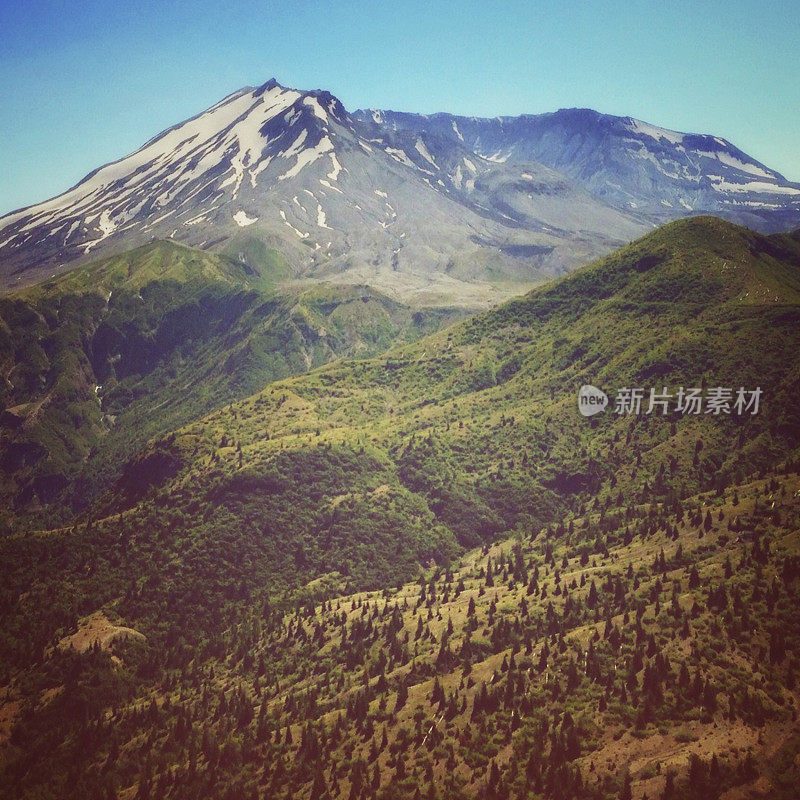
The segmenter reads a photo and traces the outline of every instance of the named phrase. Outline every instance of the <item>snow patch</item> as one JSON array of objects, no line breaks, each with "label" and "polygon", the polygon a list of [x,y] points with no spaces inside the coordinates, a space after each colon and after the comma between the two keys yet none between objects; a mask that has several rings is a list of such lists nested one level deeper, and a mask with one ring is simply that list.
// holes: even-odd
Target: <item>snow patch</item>
[{"label": "snow patch", "polygon": [[244,174],[243,160],[249,154],[240,152],[231,158],[231,167],[233,174],[227,178],[224,182],[220,184],[220,190],[230,185],[234,183],[233,196],[234,201],[237,197],[238,193]]},{"label": "snow patch", "polygon": [[105,210],[101,213],[98,226],[104,235],[104,238],[112,234],[117,226],[111,219],[109,210]]},{"label": "snow patch", "polygon": [[651,125],[642,121],[631,118],[625,127],[631,132],[647,136],[657,141],[664,139],[672,144],[678,144],[684,141],[684,134],[670,130]]},{"label": "snow patch", "polygon": [[[175,209],[172,209],[157,218],[147,225],[145,226],[145,230],[154,226],[163,220],[167,218],[175,213]],[[75,223],[76,225],[79,223]]]},{"label": "snow patch", "polygon": [[79,225],[80,225],[80,220],[75,220],[70,227],[66,234],[64,238],[64,242],[66,243]]},{"label": "snow patch", "polygon": [[239,227],[245,227],[254,223],[259,219],[256,217],[252,218],[247,215],[245,211],[239,210],[233,215],[233,219]]},{"label": "snow patch", "polygon": [[708,158],[715,158],[727,166],[754,176],[763,178],[774,179],[775,177],[774,173],[768,171],[755,164],[742,161],[729,153],[725,152],[716,152],[698,151],[697,155]]},{"label": "snow patch", "polygon": [[720,176],[709,176],[712,180],[717,179],[712,185],[715,190],[719,192],[752,192],[769,194],[800,195],[800,189],[789,186],[785,186],[759,181],[753,181],[745,183],[732,183],[725,180]]},{"label": "snow patch", "polygon": [[207,212],[204,211],[192,218],[183,222],[183,226],[192,226],[197,224],[204,220]]},{"label": "snow patch", "polygon": [[417,167],[414,163],[407,155],[404,151],[396,148],[389,147],[385,147],[385,152],[397,161],[411,167]]},{"label": "snow patch", "polygon": [[309,132],[305,129],[303,129],[289,147],[282,155],[286,158],[289,158],[297,154],[301,151],[306,138]]},{"label": "snow patch", "polygon": [[[84,254],[88,253],[97,245],[113,233],[116,229],[116,225],[111,219],[109,209],[105,209],[100,213],[97,226],[102,235],[96,239],[90,241],[85,244],[84,250]],[[85,219],[87,225],[99,215],[95,214]]]},{"label": "snow patch", "polygon": [[[294,177],[304,168],[318,159],[324,154],[333,150],[333,145],[328,137],[324,136],[316,146],[305,149],[297,153],[297,160],[294,166],[285,173],[279,177],[279,181]],[[305,135],[302,136],[304,141]]]},{"label": "snow patch", "polygon": [[330,157],[332,165],[332,171],[327,174],[328,179],[335,181],[337,180],[339,173],[343,170],[337,159],[335,152],[330,153]]},{"label": "snow patch", "polygon": [[415,148],[420,155],[433,166],[438,169],[438,166],[422,140],[418,138],[415,144]]},{"label": "snow patch", "polygon": [[299,238],[303,239],[308,237],[308,233],[304,233],[293,226],[286,218],[285,212],[282,210],[279,211],[281,217],[284,222]]},{"label": "snow patch", "polygon": [[316,98],[310,97],[306,97],[303,102],[303,104],[311,108],[315,116],[327,124],[328,118],[326,112],[319,103]]},{"label": "snow patch", "polygon": [[734,204],[740,205],[744,205],[755,208],[774,209],[781,208],[780,204],[763,202],[757,201],[741,201]]}]

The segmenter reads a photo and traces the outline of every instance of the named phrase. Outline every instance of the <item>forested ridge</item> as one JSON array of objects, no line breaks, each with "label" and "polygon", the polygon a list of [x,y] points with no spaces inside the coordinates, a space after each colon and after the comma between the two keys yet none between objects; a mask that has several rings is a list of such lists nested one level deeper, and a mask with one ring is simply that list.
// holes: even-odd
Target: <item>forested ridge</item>
[{"label": "forested ridge", "polygon": [[[800,748],[796,718],[800,574],[800,421],[797,411],[800,249],[797,236],[763,237],[717,219],[676,222],[560,281],[425,338],[368,358],[349,358],[279,381],[162,432],[126,458],[105,490],[49,528],[26,508],[11,518],[0,544],[0,786],[8,797],[189,798],[697,798],[794,797]],[[621,387],[740,386],[764,391],[759,414],[577,414],[577,388],[587,382],[614,392]]]}]

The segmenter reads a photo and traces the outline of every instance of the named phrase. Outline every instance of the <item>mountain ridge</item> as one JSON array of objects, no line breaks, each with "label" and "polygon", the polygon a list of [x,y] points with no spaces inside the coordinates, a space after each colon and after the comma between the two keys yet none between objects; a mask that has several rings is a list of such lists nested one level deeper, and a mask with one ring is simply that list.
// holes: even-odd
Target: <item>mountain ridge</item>
[{"label": "mountain ridge", "polygon": [[[9,518],[0,542],[0,680],[1,685],[0,785],[24,800],[118,797],[416,800],[423,795],[440,800],[577,799],[794,800],[800,745],[797,729],[800,585],[800,419],[796,357],[800,327],[800,233],[765,236],[715,217],[674,221],[602,259],[465,321],[366,358],[348,358],[273,381],[132,444],[112,486],[74,515]],[[586,382],[613,393],[634,386],[675,394],[678,386],[762,388],[760,413],[661,413],[580,415],[575,396]],[[146,248],[132,271],[121,256],[96,268],[101,285],[87,286],[97,307],[106,302],[109,272],[133,283],[111,305],[139,309],[138,283],[157,268]],[[77,271],[33,289],[76,316]],[[181,278],[203,271],[185,269],[184,256],[216,262],[219,256],[166,243],[165,274]],[[250,281],[266,261],[252,248],[217,268]],[[297,310],[295,329],[335,311],[324,298]],[[180,280],[165,294],[149,282],[141,292],[153,328],[152,300],[182,296]],[[32,313],[15,296],[10,319],[22,332]],[[342,304],[348,315],[370,305],[352,288]],[[165,369],[154,380],[153,404],[176,377]],[[41,327],[24,338],[55,354]],[[109,347],[99,365],[123,370]],[[207,311],[200,332],[214,323]]]},{"label": "mountain ridge", "polygon": [[[457,340],[467,349],[509,326],[554,326],[567,359],[569,342],[588,335],[590,324],[630,326],[631,309],[637,309],[670,340],[668,324],[686,326],[692,317],[718,327],[721,313],[741,317],[735,325],[753,326],[752,313],[779,314],[800,302],[800,233],[764,236],[713,217],[696,217],[673,222],[607,257],[405,349],[397,344],[431,333],[464,315],[463,309],[411,309],[369,287],[312,285],[300,291],[279,289],[283,267],[279,256],[239,245],[226,257],[171,242],[149,244],[122,256],[113,256],[0,298],[0,335],[5,373],[0,443],[9,508],[45,509],[74,483],[78,508],[90,500],[79,475],[101,470],[93,480],[98,488],[108,483],[134,446],[217,407],[262,390],[265,383],[301,373],[341,356],[369,356],[387,350],[397,363],[443,359],[433,374],[447,374],[458,365],[451,348]],[[471,386],[491,389],[514,377],[521,362],[505,347],[466,361],[441,390],[447,398]],[[664,356],[658,370],[668,370],[673,358],[687,370],[692,358],[707,363],[694,338],[685,335],[677,356]],[[635,365],[642,356],[631,342],[618,357]],[[65,442],[57,429],[68,416],[76,430]],[[597,352],[598,344],[575,344],[575,353]],[[413,403],[433,403],[431,386]],[[352,366],[330,368],[335,375],[346,374]],[[752,346],[745,340],[736,345],[741,353]],[[143,413],[149,422],[135,429]],[[326,429],[321,418],[313,430]],[[585,376],[589,384],[603,376]]]},{"label": "mountain ridge", "polygon": [[94,171],[66,194],[0,218],[0,275],[7,283],[39,279],[109,249],[128,249],[154,238],[177,238],[187,244],[214,249],[245,229],[282,253],[298,278],[312,281],[332,277],[339,282],[371,283],[383,291],[403,293],[404,281],[419,293],[478,293],[505,279],[522,287],[641,233],[641,223],[597,201],[565,179],[540,167],[539,183],[551,188],[536,197],[527,190],[519,170],[488,163],[443,138],[367,130],[327,91],[298,92],[271,81],[257,88],[238,90],[204,112],[157,135],[132,154]]},{"label": "mountain ridge", "polygon": [[565,174],[591,192],[621,209],[635,210],[660,223],[690,213],[714,213],[765,232],[775,232],[797,226],[800,221],[800,183],[791,182],[724,139],[710,134],[684,133],[656,126],[629,116],[619,116],[582,108],[563,108],[553,112],[484,118],[438,112],[428,115],[370,109],[354,112],[362,118],[369,118],[386,127],[414,130],[430,129],[431,122],[444,135],[456,138],[490,159],[538,161]]},{"label": "mountain ridge", "polygon": [[67,517],[112,479],[121,463],[150,438],[234,399],[247,396],[271,380],[304,371],[341,355],[364,356],[379,352],[397,341],[416,338],[464,315],[463,308],[410,308],[366,286],[331,286],[320,284],[288,291],[277,288],[285,267],[279,254],[261,249],[259,242],[239,242],[229,255],[201,251],[170,240],[154,243],[74,269],[45,282],[0,295],[0,360],[5,378],[0,388],[0,468],[3,474],[3,518],[58,506]]},{"label": "mountain ridge", "polygon": [[[513,398],[512,413],[526,415],[540,437],[536,410],[551,391],[549,419],[565,442],[573,442],[577,414],[573,391],[580,382],[605,381],[610,390],[637,380],[665,382],[680,375],[685,382],[742,385],[766,379],[769,369],[754,358],[764,344],[749,332],[774,323],[770,369],[781,376],[781,397],[798,381],[788,361],[791,321],[800,319],[800,242],[797,237],[766,237],[710,216],[673,222],[617,252],[530,293],[410,344],[400,345],[364,363],[346,359],[272,385],[239,403],[239,410],[223,409],[181,431],[194,448],[203,438],[214,453],[217,444],[198,433],[202,428],[238,430],[244,460],[283,445],[274,431],[266,442],[247,428],[246,419],[258,420],[262,403],[271,409],[284,391],[296,413],[284,417],[286,442],[293,449],[324,447],[327,440],[338,446],[352,437],[337,421],[354,415],[364,424],[363,435],[373,442],[401,440],[400,452],[419,436],[444,435],[442,427],[461,401],[474,402],[482,415],[492,418],[498,413],[492,408]],[[723,465],[735,463],[737,456],[725,453],[725,439],[709,436],[707,455],[722,458],[712,479],[720,479]],[[648,321],[647,341],[665,337],[647,352],[633,336],[644,316]],[[732,340],[715,344],[704,357],[695,360],[710,329]],[[769,400],[772,410],[796,419],[797,413],[774,397]],[[542,474],[559,472],[552,455],[540,454]],[[747,421],[753,438],[766,434],[768,424],[759,419]],[[781,448],[799,442],[785,422]],[[394,397],[394,409],[383,415],[378,397]],[[362,391],[374,394],[367,410],[357,408]],[[612,414],[603,426],[613,428],[626,421]],[[735,420],[719,421],[720,426],[732,431]],[[419,382],[430,370],[436,377],[433,382]],[[323,387],[340,386],[329,398]],[[556,390],[557,374],[568,383]],[[692,419],[683,418],[679,426],[692,427]],[[414,418],[410,433],[404,413]],[[716,374],[708,374],[710,363],[716,364]],[[670,328],[681,329],[671,339]],[[230,414],[239,416],[234,426]]]},{"label": "mountain ridge", "polygon": [[441,114],[419,115],[385,111],[349,111],[326,90],[300,91],[283,87],[274,78],[259,86],[239,89],[198,115],[166,129],[129,155],[97,169],[58,197],[0,217],[0,282],[10,285],[40,281],[104,254],[124,251],[156,239],[174,238],[192,246],[219,252],[244,233],[281,253],[289,270],[284,277],[308,286],[317,282],[369,284],[405,303],[477,306],[498,302],[625,244],[655,225],[676,217],[712,212],[770,233],[800,224],[800,189],[719,137],[675,132],[635,120],[582,109],[488,119]]}]

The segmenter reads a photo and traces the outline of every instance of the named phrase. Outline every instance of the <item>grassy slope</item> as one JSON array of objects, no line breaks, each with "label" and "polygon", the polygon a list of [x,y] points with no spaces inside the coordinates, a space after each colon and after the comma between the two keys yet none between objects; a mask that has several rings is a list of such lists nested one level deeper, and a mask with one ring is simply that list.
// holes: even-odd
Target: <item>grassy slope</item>
[{"label": "grassy slope", "polygon": [[[234,530],[245,520],[268,519],[266,552],[255,559],[255,574],[292,576],[297,567],[286,542],[303,543],[303,565],[313,574],[332,562],[354,570],[356,584],[385,581],[393,571],[372,560],[366,573],[349,555],[347,540],[330,533],[342,525],[329,510],[351,493],[347,525],[366,524],[370,513],[362,494],[386,483],[410,521],[412,505],[420,498],[445,528],[435,528],[441,548],[474,544],[502,530],[549,521],[577,501],[653,494],[667,498],[724,484],[756,468],[773,466],[797,448],[800,425],[792,400],[798,389],[798,368],[794,359],[800,310],[781,284],[756,305],[753,298],[764,287],[757,270],[770,268],[750,247],[755,235],[712,219],[673,224],[623,251],[546,289],[373,361],[343,362],[275,384],[184,429],[142,456],[144,466],[155,452],[168,451],[173,467],[170,479],[154,490],[182,520],[185,536],[202,520],[202,531]],[[709,385],[763,387],[762,412],[756,416],[620,417],[609,413],[588,423],[577,415],[576,389],[586,381],[614,391],[625,385],[651,387]],[[143,468],[132,462],[123,489],[104,498],[93,513],[102,516],[127,509],[150,485],[135,486]],[[256,554],[264,541],[260,528],[247,526]],[[129,513],[135,518],[152,514],[147,504]],[[682,298],[666,299],[688,283],[693,284]],[[432,541],[422,539],[419,552],[427,556]],[[412,527],[406,532],[410,543],[418,538]],[[363,458],[380,466],[363,468]]]},{"label": "grassy slope", "polygon": [[[164,640],[148,620],[172,616],[159,602],[159,586],[149,583],[106,606],[108,617],[134,623],[149,639],[119,639],[105,652],[89,650],[83,657],[59,650],[8,687],[5,711],[19,722],[4,749],[0,783],[19,797],[76,797],[118,790],[121,797],[155,797],[384,798],[434,798],[617,798],[629,773],[633,798],[661,797],[669,775],[677,798],[792,798],[796,781],[798,692],[793,678],[799,658],[800,547],[797,496],[800,482],[796,473],[755,479],[721,492],[686,498],[680,506],[648,504],[593,510],[469,553],[447,570],[429,568],[416,584],[343,596],[341,576],[329,574],[283,600],[268,590],[238,597],[236,614],[219,617],[219,631],[198,648],[191,625],[182,624]],[[98,531],[99,540],[113,538],[121,524],[111,521]]]}]

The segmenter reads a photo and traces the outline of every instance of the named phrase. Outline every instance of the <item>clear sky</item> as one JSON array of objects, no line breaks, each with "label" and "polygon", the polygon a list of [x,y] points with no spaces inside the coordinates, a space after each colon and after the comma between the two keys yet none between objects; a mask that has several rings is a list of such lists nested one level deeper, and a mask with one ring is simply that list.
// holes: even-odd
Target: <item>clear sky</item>
[{"label": "clear sky", "polygon": [[274,76],[287,87],[329,89],[350,109],[369,106],[422,112],[443,111],[473,115],[536,113],[575,106],[635,117],[669,128],[720,135],[792,180],[800,180],[800,2],[796,0],[616,0],[509,0],[505,2],[328,1],[269,2],[137,0],[0,0],[0,214],[54,195],[73,185],[95,167],[130,153],[161,130],[199,112],[243,85],[257,85]]}]

